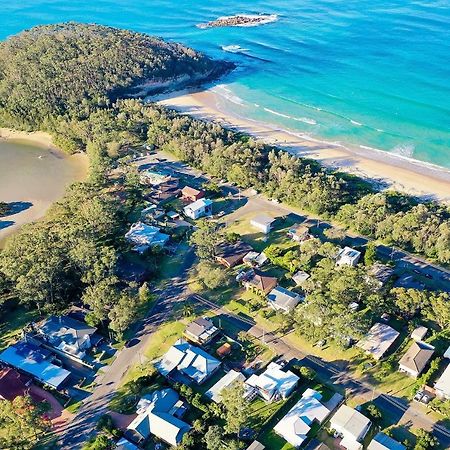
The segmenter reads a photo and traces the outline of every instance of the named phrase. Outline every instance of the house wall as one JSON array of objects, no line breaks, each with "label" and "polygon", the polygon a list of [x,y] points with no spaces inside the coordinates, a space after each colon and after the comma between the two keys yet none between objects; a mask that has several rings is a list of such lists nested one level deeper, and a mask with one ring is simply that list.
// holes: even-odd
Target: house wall
[{"label": "house wall", "polygon": [[417,378],[419,375],[420,374],[416,371],[414,371],[407,367],[402,365],[399,365],[399,371],[402,372],[403,372],[414,378]]}]

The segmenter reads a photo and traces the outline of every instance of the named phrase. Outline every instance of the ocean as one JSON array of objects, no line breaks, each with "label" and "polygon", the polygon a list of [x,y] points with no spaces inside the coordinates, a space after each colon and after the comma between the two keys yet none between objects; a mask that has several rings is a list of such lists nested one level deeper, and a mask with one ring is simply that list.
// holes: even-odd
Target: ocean
[{"label": "ocean", "polygon": [[[29,0],[11,1],[1,0],[0,39],[35,25],[65,21],[93,22],[140,31],[187,44],[217,58],[225,58],[235,61],[240,68],[222,81],[213,90],[222,97],[222,106],[230,112],[295,132],[332,142],[358,147],[361,151],[375,149],[450,169],[450,0],[252,0],[216,0],[209,2],[198,0]],[[196,25],[219,17],[238,13],[266,13],[278,15],[278,21],[263,26],[199,29]]]}]

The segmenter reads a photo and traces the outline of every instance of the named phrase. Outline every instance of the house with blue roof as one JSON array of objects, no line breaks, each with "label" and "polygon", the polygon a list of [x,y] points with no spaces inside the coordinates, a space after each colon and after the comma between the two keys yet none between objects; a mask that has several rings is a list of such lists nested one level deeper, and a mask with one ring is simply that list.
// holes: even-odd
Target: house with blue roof
[{"label": "house with blue roof", "polygon": [[7,365],[15,368],[33,377],[44,384],[56,389],[60,389],[63,384],[72,373],[50,362],[53,358],[50,352],[35,345],[24,341],[21,341],[6,348],[0,355],[0,361]]},{"label": "house with blue roof", "polygon": [[170,388],[155,391],[144,397],[138,402],[137,417],[128,425],[126,435],[134,441],[140,443],[146,441],[151,434],[173,446],[177,446],[181,442],[183,437],[190,429],[190,425],[180,419],[186,410],[176,391]]},{"label": "house with blue roof", "polygon": [[141,254],[148,250],[151,247],[164,247],[169,240],[170,236],[161,232],[159,227],[148,225],[142,222],[136,222],[131,227],[129,231],[125,234],[125,239],[133,245],[133,250]]}]

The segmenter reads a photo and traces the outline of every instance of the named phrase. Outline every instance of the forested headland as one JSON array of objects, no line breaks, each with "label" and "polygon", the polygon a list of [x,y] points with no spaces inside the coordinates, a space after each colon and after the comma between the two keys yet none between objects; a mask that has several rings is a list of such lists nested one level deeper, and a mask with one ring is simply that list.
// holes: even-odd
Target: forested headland
[{"label": "forested headland", "polygon": [[[156,149],[164,150],[220,179],[225,179],[244,188],[253,187],[273,197],[325,218],[337,221],[360,233],[426,256],[442,264],[450,263],[450,212],[448,207],[431,202],[424,203],[396,192],[376,192],[371,185],[356,177],[328,170],[313,161],[300,158],[213,123],[203,122],[137,99],[119,98],[146,80],[168,80],[174,77],[203,73],[210,77],[230,69],[226,63],[218,63],[190,49],[136,33],[92,25],[64,24],[36,28],[9,39],[0,45],[0,126],[51,132],[58,147],[68,152],[85,151],[89,156],[91,169],[89,179],[72,187],[62,201],[56,204],[42,222],[30,225],[10,239],[0,255],[0,282],[23,302],[56,311],[80,300],[91,308],[93,324],[105,321],[120,334],[130,322],[139,297],[136,286],[122,283],[116,276],[116,264],[124,245],[122,237],[129,223],[128,214],[140,201],[139,180],[134,168],[126,164],[126,147],[144,143]],[[122,176],[111,177],[112,169],[118,167]],[[147,296],[146,288],[140,291],[140,298]]]}]

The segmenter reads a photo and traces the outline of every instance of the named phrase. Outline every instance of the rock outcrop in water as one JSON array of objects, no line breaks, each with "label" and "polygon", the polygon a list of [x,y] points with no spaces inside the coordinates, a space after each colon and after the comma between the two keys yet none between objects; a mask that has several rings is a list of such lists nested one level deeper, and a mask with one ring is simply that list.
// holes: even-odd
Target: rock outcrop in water
[{"label": "rock outcrop in water", "polygon": [[213,21],[198,25],[199,28],[229,27],[245,27],[256,26],[265,24],[273,22],[277,20],[277,16],[272,14],[250,15],[244,15],[238,15],[223,17],[221,17]]}]

